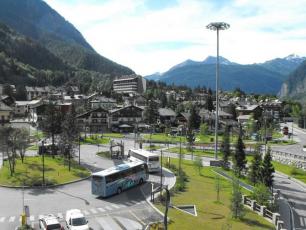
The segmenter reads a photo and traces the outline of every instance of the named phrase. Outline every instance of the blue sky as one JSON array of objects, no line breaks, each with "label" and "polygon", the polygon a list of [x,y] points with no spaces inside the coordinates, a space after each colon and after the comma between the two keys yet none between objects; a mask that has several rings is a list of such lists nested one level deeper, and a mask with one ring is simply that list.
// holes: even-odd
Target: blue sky
[{"label": "blue sky", "polygon": [[231,25],[230,29],[220,32],[220,54],[231,61],[243,64],[258,63],[278,57],[284,57],[293,53],[306,57],[306,0],[175,0],[45,0],[48,4],[74,25],[94,48],[98,52],[102,55],[131,68],[140,75],[146,75],[156,72],[163,72],[175,65],[188,59],[199,61],[204,60],[207,56],[216,54],[216,33],[205,29],[206,25],[215,21],[224,21]]}]

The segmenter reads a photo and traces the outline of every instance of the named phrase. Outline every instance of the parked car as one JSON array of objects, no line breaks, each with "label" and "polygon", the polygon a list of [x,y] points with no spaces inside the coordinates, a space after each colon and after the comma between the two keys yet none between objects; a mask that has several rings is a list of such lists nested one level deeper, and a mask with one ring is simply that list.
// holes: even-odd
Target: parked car
[{"label": "parked car", "polygon": [[71,209],[66,212],[66,224],[68,229],[73,230],[89,230],[88,222],[85,217],[83,213],[78,209]]},{"label": "parked car", "polygon": [[64,229],[59,222],[57,217],[51,214],[49,215],[47,215],[39,219],[39,228],[45,230],[64,230]]}]

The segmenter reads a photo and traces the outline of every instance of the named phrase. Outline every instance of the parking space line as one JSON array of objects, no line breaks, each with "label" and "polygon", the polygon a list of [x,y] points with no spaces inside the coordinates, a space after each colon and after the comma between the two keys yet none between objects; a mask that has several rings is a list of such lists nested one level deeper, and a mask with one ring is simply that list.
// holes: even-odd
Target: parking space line
[{"label": "parking space line", "polygon": [[89,215],[90,213],[86,210],[83,211],[85,215]]},{"label": "parking space line", "polygon": [[101,212],[105,212],[105,209],[101,208],[96,208]]},{"label": "parking space line", "polygon": [[93,214],[97,214],[97,211],[94,209],[90,209],[90,210]]},{"label": "parking space line", "polygon": [[105,210],[106,209],[110,211],[114,209],[109,206],[105,206]]},{"label": "parking space line", "polygon": [[134,212],[130,211],[129,211],[132,215],[133,216],[142,224],[145,226],[145,224]]},{"label": "parking space line", "polygon": [[14,222],[16,217],[15,216],[11,216],[9,219],[9,222]]},{"label": "parking space line", "polygon": [[120,207],[119,206],[115,204],[111,204],[111,207],[112,205],[115,209],[119,209]]}]

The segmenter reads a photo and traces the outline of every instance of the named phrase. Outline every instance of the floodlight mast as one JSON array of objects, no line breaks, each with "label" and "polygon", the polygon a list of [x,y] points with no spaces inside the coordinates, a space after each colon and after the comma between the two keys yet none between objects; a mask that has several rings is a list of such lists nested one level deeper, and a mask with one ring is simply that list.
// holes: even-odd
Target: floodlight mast
[{"label": "floodlight mast", "polygon": [[217,31],[217,52],[216,71],[216,102],[215,121],[215,148],[214,155],[215,159],[218,159],[218,128],[219,110],[219,93],[218,95],[219,87],[219,30],[225,30],[229,28],[230,26],[230,25],[224,22],[212,22],[206,26],[206,28],[215,31]]}]

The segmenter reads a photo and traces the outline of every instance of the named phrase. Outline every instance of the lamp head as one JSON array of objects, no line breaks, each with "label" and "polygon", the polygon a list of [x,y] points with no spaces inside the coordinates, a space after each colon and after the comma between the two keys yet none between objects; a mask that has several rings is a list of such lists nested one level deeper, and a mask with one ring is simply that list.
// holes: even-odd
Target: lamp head
[{"label": "lamp head", "polygon": [[213,30],[225,30],[229,28],[230,26],[230,25],[224,22],[213,22],[209,24],[205,27],[208,29]]}]

